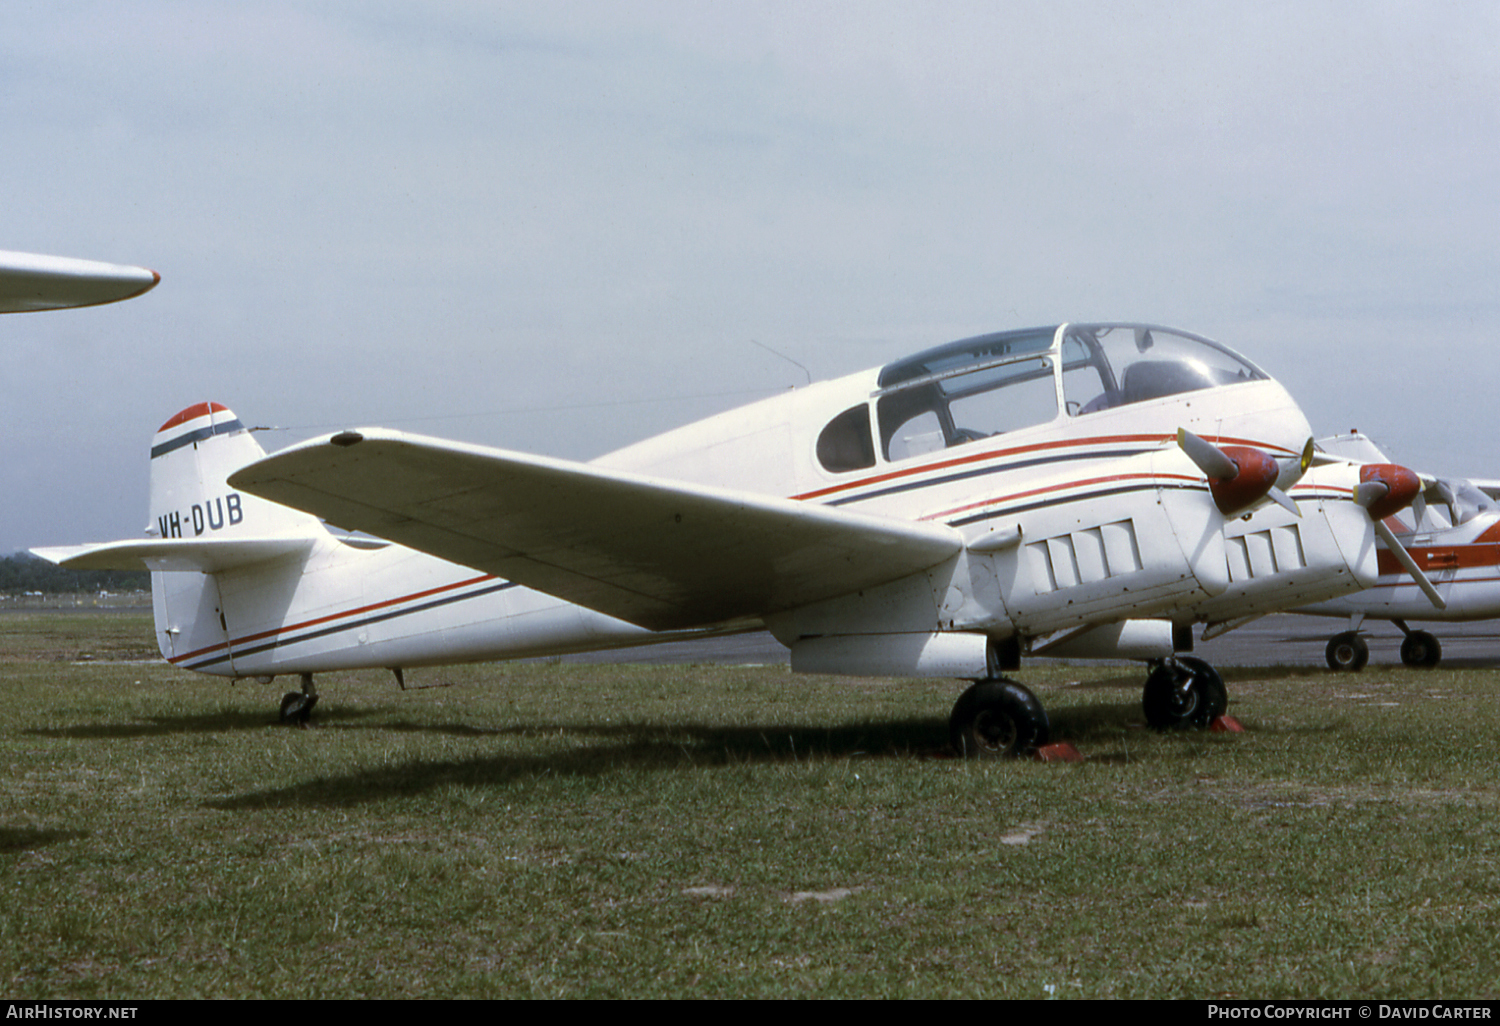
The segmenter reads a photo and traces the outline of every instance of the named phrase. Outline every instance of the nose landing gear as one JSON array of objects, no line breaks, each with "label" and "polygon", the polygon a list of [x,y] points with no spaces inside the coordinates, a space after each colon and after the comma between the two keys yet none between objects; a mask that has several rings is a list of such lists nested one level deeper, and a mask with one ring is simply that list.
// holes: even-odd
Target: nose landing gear
[{"label": "nose landing gear", "polygon": [[1219,673],[1204,660],[1188,656],[1174,656],[1155,664],[1148,675],[1143,692],[1143,709],[1149,726],[1159,730],[1182,728],[1206,728],[1217,718],[1223,716],[1227,708],[1227,690]]}]

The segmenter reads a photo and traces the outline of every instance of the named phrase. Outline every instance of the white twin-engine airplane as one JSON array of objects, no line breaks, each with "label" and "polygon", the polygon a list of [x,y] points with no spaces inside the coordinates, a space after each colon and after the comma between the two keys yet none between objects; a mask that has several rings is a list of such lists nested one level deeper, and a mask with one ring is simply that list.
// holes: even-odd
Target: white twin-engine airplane
[{"label": "white twin-engine airplane", "polygon": [[[361,427],[296,445],[268,457],[232,411],[211,402],[191,406],[163,424],[152,443],[149,538],[37,553],[73,568],[150,568],[160,651],[175,666],[239,679],[300,674],[303,688],[283,698],[283,717],[304,720],[316,700],[313,673],[354,668],[404,668],[573,652],[764,628],[789,648],[797,672],[970,678],[949,719],[953,743],[963,754],[1011,755],[1046,744],[1048,717],[1030,690],[1002,676],[1028,654],[1151,659],[1143,706],[1152,725],[1205,724],[1225,710],[1224,683],[1208,663],[1173,652],[1190,647],[1193,622],[1223,625],[1357,591],[1377,579],[1376,524],[1410,502],[1421,484],[1398,466],[1314,460],[1308,421],[1287,392],[1253,364],[1214,342],[1167,328],[1133,324],[1068,324],[968,338],[860,373],[798,389],[631,445],[586,464]],[[366,534],[346,537],[323,522]]]},{"label": "white twin-engine airplane", "polygon": [[[1369,589],[1296,610],[1300,613],[1349,619],[1348,629],[1330,638],[1325,654],[1330,668],[1358,672],[1369,659],[1369,645],[1359,631],[1366,620],[1388,620],[1404,634],[1399,653],[1404,664],[1414,667],[1435,667],[1441,659],[1441,644],[1429,631],[1411,629],[1406,621],[1456,622],[1500,618],[1500,504],[1496,500],[1500,487],[1495,482],[1454,479],[1424,479],[1424,491],[1404,517],[1391,516],[1386,524],[1400,542],[1399,548],[1382,548],[1378,553],[1379,580]],[[1319,441],[1320,449],[1346,459],[1386,463],[1388,458],[1365,436],[1355,433]],[[1434,591],[1428,595],[1401,563],[1403,549],[1429,579]]]}]

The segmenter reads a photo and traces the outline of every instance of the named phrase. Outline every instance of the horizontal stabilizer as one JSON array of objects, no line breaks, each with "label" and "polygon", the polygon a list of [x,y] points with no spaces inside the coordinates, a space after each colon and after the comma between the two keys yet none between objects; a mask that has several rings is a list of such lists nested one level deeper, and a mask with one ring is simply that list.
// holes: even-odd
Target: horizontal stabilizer
[{"label": "horizontal stabilizer", "polygon": [[315,539],[308,537],[274,537],[264,538],[181,540],[175,539],[145,539],[76,546],[32,549],[34,555],[69,569],[89,570],[158,571],[193,571],[213,573],[284,557],[305,554],[311,550]]},{"label": "horizontal stabilizer", "polygon": [[9,251],[0,251],[0,313],[27,312],[95,305],[129,299],[150,290],[160,281],[160,275],[146,268],[100,262]]},{"label": "horizontal stabilizer", "polygon": [[389,431],[367,429],[302,443],[230,475],[231,486],[430,554],[489,573],[653,630],[704,626],[779,612],[878,585],[930,568],[962,550],[962,537],[948,526],[881,518],[775,497],[653,478],[573,462],[460,444]]}]

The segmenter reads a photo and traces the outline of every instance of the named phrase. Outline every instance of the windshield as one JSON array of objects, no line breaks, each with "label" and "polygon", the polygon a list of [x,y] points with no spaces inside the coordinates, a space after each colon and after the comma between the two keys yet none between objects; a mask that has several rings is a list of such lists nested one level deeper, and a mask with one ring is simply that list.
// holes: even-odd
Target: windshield
[{"label": "windshield", "polygon": [[1267,380],[1267,375],[1231,351],[1209,340],[1162,328],[1139,325],[1071,325],[1062,344],[1063,384],[1067,412],[1074,416],[1186,392],[1255,380]]},{"label": "windshield", "polygon": [[[876,408],[880,454],[891,462],[1048,422],[1058,416],[1056,327],[989,334],[954,342],[885,366],[879,375]],[[1228,349],[1206,339],[1159,327],[1129,324],[1067,325],[1061,344],[1061,388],[1068,415],[1075,416],[1192,391],[1268,378],[1263,372]]]}]

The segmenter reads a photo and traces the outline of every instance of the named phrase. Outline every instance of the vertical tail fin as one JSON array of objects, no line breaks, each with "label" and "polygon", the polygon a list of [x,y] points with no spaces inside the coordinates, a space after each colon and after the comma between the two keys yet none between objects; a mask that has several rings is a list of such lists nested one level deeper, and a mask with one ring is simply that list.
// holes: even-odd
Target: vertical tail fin
[{"label": "vertical tail fin", "polygon": [[[187,408],[161,426],[154,438],[151,451],[149,539],[35,550],[36,554],[59,564],[82,569],[138,569],[143,565],[152,571],[153,611],[161,654],[173,664],[214,673],[234,675],[234,659],[220,587],[220,575],[299,555],[305,559],[328,534],[316,517],[230,488],[227,477],[266,454],[233,412],[220,404],[205,402]],[[270,579],[283,582],[301,577],[301,564],[274,572]]]},{"label": "vertical tail fin", "polygon": [[[165,540],[260,538],[275,536],[314,537],[324,533],[321,523],[311,515],[230,489],[227,476],[266,454],[234,412],[219,403],[204,402],[186,408],[161,426],[152,440],[150,472],[150,534]],[[233,659],[217,576],[211,572],[154,572],[152,576],[153,610],[161,653],[172,663],[192,667],[197,662],[210,662],[214,672],[233,672]]]},{"label": "vertical tail fin", "polygon": [[147,534],[165,539],[183,539],[242,536],[307,535],[321,533],[320,521],[308,514],[235,491],[226,484],[229,475],[266,454],[233,411],[218,403],[204,402],[185,409],[162,425],[152,441],[150,472],[150,511],[152,522]]}]

